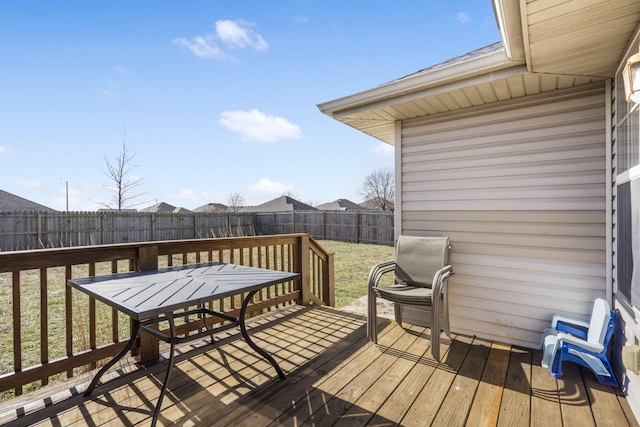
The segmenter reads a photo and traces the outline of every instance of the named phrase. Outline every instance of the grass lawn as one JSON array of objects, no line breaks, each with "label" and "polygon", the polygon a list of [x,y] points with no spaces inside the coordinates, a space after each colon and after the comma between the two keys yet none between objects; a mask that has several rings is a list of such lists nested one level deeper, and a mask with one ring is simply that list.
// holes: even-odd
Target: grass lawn
[{"label": "grass lawn", "polygon": [[367,294],[367,283],[368,275],[372,267],[377,263],[394,259],[394,248],[391,246],[351,243],[325,240],[322,240],[318,243],[327,251],[334,254],[335,282],[335,293],[336,307],[342,307]]}]

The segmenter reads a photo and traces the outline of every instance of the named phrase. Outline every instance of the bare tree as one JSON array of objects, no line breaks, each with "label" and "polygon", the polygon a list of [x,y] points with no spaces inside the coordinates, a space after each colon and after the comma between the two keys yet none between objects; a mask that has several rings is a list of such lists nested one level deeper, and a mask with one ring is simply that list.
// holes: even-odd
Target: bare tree
[{"label": "bare tree", "polygon": [[362,194],[367,202],[384,211],[393,211],[394,209],[395,184],[394,177],[394,172],[390,169],[379,169],[367,176],[363,185]]},{"label": "bare tree", "polygon": [[126,131],[122,144],[122,149],[112,162],[105,155],[105,165],[106,169],[103,172],[111,182],[106,186],[114,192],[111,200],[97,203],[107,208],[120,210],[130,208],[138,204],[134,202],[147,193],[139,190],[143,179],[132,174],[132,170],[139,166],[132,163],[135,157],[135,153],[131,153],[126,146]]},{"label": "bare tree", "polygon": [[228,202],[229,209],[233,212],[238,212],[243,206],[244,202],[244,198],[238,193],[233,193],[229,195]]}]

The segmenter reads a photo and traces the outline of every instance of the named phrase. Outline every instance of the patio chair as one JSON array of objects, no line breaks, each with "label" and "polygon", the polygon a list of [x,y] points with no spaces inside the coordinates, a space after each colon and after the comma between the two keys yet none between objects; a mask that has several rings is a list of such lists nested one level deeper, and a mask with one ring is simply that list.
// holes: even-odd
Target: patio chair
[{"label": "patio chair", "polygon": [[[368,338],[377,344],[377,318],[376,299],[380,298],[393,302],[396,322],[402,326],[402,305],[431,306],[431,319],[425,319],[431,326],[431,353],[436,360],[440,361],[440,321],[442,316],[442,328],[448,337],[450,337],[448,305],[448,279],[454,273],[449,262],[450,241],[448,237],[426,237],[400,236],[397,243],[396,252],[396,260],[384,262],[376,265],[370,271],[368,282]],[[393,284],[386,286],[380,286],[380,280],[385,274],[395,272],[395,279]]]},{"label": "patio chair", "polygon": [[619,386],[607,356],[608,345],[615,328],[616,312],[611,310],[607,300],[597,298],[594,303],[590,322],[583,321],[558,315],[553,316],[551,328],[545,330],[543,336],[543,355],[542,366],[550,369],[551,374],[557,378],[562,377],[562,365],[564,361],[574,362],[591,370],[601,384],[614,387]]}]

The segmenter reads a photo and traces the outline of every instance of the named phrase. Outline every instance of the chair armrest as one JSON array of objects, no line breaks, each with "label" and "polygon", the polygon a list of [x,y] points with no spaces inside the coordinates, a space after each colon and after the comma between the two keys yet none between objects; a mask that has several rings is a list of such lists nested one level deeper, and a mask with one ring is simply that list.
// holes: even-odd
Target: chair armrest
[{"label": "chair armrest", "polygon": [[584,328],[588,330],[589,326],[589,322],[557,314],[554,314],[552,318],[551,327],[560,331],[563,331],[557,327],[559,321],[563,325],[567,326],[568,325],[572,325],[575,327]]},{"label": "chair armrest", "polygon": [[588,327],[581,324],[570,323],[565,321],[561,319],[557,319],[555,323],[555,329],[559,332],[563,332],[568,333],[576,337],[586,340],[588,336]]},{"label": "chair armrest", "polygon": [[433,292],[436,293],[440,292],[441,293],[445,293],[447,290],[447,285],[449,277],[454,274],[452,267],[450,264],[440,269],[434,274],[433,285]]},{"label": "chair armrest", "polygon": [[370,271],[368,281],[368,288],[377,287],[378,283],[384,274],[395,271],[396,265],[396,261],[387,261],[374,265]]},{"label": "chair armrest", "polygon": [[585,350],[594,353],[599,353],[603,351],[604,347],[601,343],[591,343],[587,341],[564,332],[560,332],[556,335],[560,346],[563,343],[568,343],[583,350]]}]

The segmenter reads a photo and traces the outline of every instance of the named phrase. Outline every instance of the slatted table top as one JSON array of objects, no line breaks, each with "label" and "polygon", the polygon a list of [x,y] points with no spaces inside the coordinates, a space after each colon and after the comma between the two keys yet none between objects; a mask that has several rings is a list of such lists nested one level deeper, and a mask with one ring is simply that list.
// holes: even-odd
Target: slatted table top
[{"label": "slatted table top", "polygon": [[299,278],[300,274],[217,262],[202,263],[152,270],[73,279],[68,280],[69,285],[121,311],[138,320],[148,319],[164,313],[170,313],[179,309],[200,304],[217,299],[252,291]]}]

